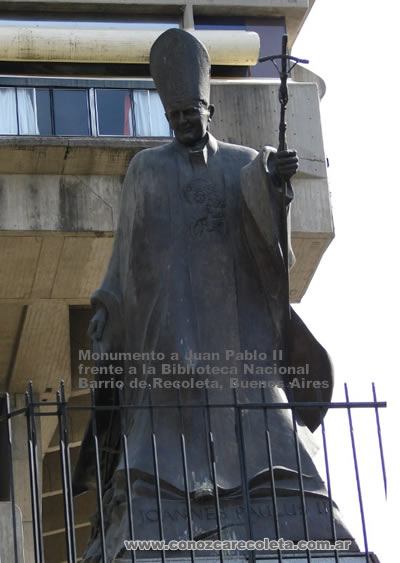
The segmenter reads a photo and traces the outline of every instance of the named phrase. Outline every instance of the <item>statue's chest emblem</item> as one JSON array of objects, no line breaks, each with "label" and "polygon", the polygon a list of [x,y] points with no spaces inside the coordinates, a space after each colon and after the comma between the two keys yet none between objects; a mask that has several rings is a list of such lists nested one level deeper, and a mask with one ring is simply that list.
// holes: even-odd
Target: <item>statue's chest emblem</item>
[{"label": "statue's chest emblem", "polygon": [[184,186],[184,200],[186,204],[186,215],[188,218],[191,234],[196,238],[208,238],[207,233],[214,233],[218,236],[224,235],[226,231],[226,203],[224,189],[224,185],[217,185],[210,176],[206,166],[195,167],[194,173],[190,181]]}]

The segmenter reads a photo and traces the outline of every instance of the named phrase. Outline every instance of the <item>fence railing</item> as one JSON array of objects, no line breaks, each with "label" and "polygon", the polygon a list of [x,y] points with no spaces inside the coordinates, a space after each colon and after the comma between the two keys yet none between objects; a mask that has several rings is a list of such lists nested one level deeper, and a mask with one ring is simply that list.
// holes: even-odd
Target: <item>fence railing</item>
[{"label": "fence railing", "polygon": [[[326,560],[339,561],[377,561],[369,550],[365,510],[355,429],[353,423],[354,411],[365,410],[370,413],[376,432],[375,436],[383,485],[382,489],[386,495],[386,476],[379,411],[387,404],[377,400],[375,388],[372,384],[372,402],[352,402],[345,385],[345,402],[294,402],[268,403],[264,399],[259,402],[241,403],[235,389],[232,402],[211,403],[206,392],[203,404],[184,404],[177,391],[177,402],[165,404],[153,403],[151,390],[148,390],[148,401],[140,405],[124,404],[123,390],[116,391],[117,404],[97,404],[95,389],[90,389],[90,404],[74,406],[66,400],[63,382],[54,402],[41,402],[35,399],[34,390],[31,383],[25,397],[25,406],[12,410],[9,395],[5,395],[4,408],[0,420],[7,438],[7,456],[9,499],[11,504],[12,536],[14,563],[21,563],[21,549],[17,523],[13,431],[13,421],[24,418],[29,469],[29,483],[33,538],[33,556],[36,563],[47,561],[44,543],[41,489],[40,431],[38,422],[44,417],[57,417],[59,458],[58,470],[61,476],[66,557],[68,563],[81,560],[82,552],[77,548],[74,505],[69,417],[81,410],[90,414],[89,435],[93,445],[93,461],[96,489],[99,550],[103,561],[107,561],[107,532],[104,515],[104,480],[102,460],[102,447],[99,440],[98,415],[103,412],[126,413],[145,409],[149,416],[151,442],[149,450],[154,470],[154,506],[157,513],[153,520],[158,539],[168,541],[166,517],[164,508],[163,481],[160,475],[160,444],[153,414],[167,408],[169,413],[178,413],[183,422],[182,413],[199,408],[204,415],[207,446],[210,457],[211,493],[208,513],[214,519],[215,537],[220,540],[226,539],[225,512],[229,507],[218,484],[219,464],[215,449],[215,430],[212,413],[234,413],[235,429],[239,459],[241,484],[239,493],[242,505],[240,517],[245,539],[258,539],[254,526],[256,500],[250,488],[246,454],[245,418],[249,412],[257,412],[263,416],[264,425],[262,429],[265,440],[265,464],[268,469],[269,537],[275,539],[284,538],[281,508],[282,496],[274,465],[274,440],[271,433],[270,418],[272,411],[288,411],[292,423],[294,458],[297,466],[296,483],[291,489],[298,502],[298,515],[303,529],[302,540],[315,540],[310,532],[309,503],[302,464],[301,441],[299,434],[299,422],[296,414],[299,410],[314,409],[320,411],[320,433],[324,473],[322,477],[326,484],[326,503],[322,509],[329,520],[331,548],[324,550],[305,549],[297,553],[280,547],[270,552],[251,550],[233,553],[222,548],[213,552],[213,560],[242,555],[253,561],[257,559],[280,561],[286,560],[319,561],[322,553]],[[333,499],[330,458],[324,414],[326,409],[330,410],[329,416],[336,411],[347,412],[347,431],[351,452],[353,477],[358,501],[358,511],[362,532],[362,546],[355,551],[347,552],[335,547],[338,536],[336,528],[336,506]],[[118,426],[120,454],[123,466],[129,534],[126,540],[138,539],[135,510],[136,497],[132,489],[132,480],[130,472],[129,433],[124,413]],[[196,540],[194,500],[190,484],[187,437],[182,423],[179,439],[179,470],[185,486],[181,500],[185,522],[185,538],[191,540]],[[204,551],[197,552],[192,548],[179,555],[193,561],[208,554]],[[140,550],[127,552],[131,560],[135,561],[145,555]],[[168,552],[165,548],[152,556],[165,562]],[[178,551],[168,553],[176,559]]]}]

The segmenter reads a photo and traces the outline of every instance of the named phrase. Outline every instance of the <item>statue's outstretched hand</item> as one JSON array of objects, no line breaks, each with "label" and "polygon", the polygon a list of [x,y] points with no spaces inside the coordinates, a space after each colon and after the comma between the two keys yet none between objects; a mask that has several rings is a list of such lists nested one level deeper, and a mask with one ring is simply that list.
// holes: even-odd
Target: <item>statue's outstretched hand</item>
[{"label": "statue's outstretched hand", "polygon": [[100,305],[101,306],[97,306],[97,309],[89,324],[88,332],[88,336],[93,340],[97,340],[98,341],[102,339],[104,329],[107,319],[107,311],[105,307]]},{"label": "statue's outstretched hand", "polygon": [[299,159],[298,159],[296,150],[285,150],[283,151],[271,152],[268,157],[267,166],[271,174],[278,178],[288,181],[296,172],[298,168]]}]

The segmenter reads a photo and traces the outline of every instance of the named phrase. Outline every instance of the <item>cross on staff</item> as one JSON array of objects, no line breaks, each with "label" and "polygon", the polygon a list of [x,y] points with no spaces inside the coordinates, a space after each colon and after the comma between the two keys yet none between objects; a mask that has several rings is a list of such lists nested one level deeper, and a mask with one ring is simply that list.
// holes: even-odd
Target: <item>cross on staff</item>
[{"label": "cross on staff", "polygon": [[[279,146],[278,150],[287,150],[286,135],[286,130],[285,113],[287,108],[288,98],[287,80],[290,73],[298,63],[308,64],[309,60],[297,58],[288,54],[287,49],[288,35],[284,34],[282,37],[282,53],[278,55],[273,55],[259,58],[259,62],[271,61],[278,72],[280,77],[279,100],[281,107],[281,111],[279,129]],[[281,60],[281,70],[276,63],[275,60]],[[295,61],[289,68],[288,61]]]}]

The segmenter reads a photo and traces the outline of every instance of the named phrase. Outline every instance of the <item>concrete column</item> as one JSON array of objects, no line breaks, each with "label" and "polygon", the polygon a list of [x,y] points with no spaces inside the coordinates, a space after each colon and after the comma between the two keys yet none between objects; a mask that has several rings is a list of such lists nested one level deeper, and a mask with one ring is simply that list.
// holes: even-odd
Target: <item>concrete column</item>
[{"label": "concrete column", "polygon": [[[29,464],[27,437],[27,418],[23,415],[19,415],[12,418],[13,451],[14,473],[15,501],[22,518],[23,544],[24,547],[25,563],[34,563],[34,559],[33,522],[32,511]],[[12,410],[16,410],[25,406],[25,395],[21,393],[17,393],[10,396]],[[40,426],[37,424],[37,454],[39,474],[39,490],[41,499],[41,472],[41,457]],[[12,561],[12,558],[4,561]],[[35,400],[39,399],[36,395]]]},{"label": "concrete column", "polygon": [[[14,541],[13,530],[12,507],[10,502],[0,502],[0,562],[8,563],[14,561]],[[24,563],[24,561],[22,527],[22,516],[21,511],[17,505],[16,510],[16,529],[18,548],[18,559],[20,563]]]},{"label": "concrete column", "polygon": [[[67,303],[61,300],[44,299],[36,301],[28,306],[17,348],[9,386],[12,410],[25,407],[25,393],[29,380],[33,381],[35,401],[50,399],[54,400],[56,388],[59,388],[60,380],[64,379],[68,396],[71,384],[70,359],[69,311]],[[14,469],[15,501],[21,511],[24,549],[26,563],[34,563],[34,548],[32,507],[27,436],[27,419],[23,414],[12,418]],[[42,470],[42,458],[50,442],[57,425],[57,416],[36,416],[35,420],[37,436],[37,453],[40,508],[41,511]],[[53,412],[55,407],[49,407]],[[41,407],[42,413],[45,407]]]},{"label": "concrete column", "polygon": [[183,20],[183,28],[186,29],[194,29],[194,21],[193,6],[191,2],[187,2],[184,7]]},{"label": "concrete column", "polygon": [[[69,307],[65,301],[52,299],[45,299],[36,301],[28,306],[9,386],[9,392],[23,393],[27,388],[28,382],[32,380],[35,394],[36,392],[41,400],[55,400],[55,392],[59,387],[61,379],[65,381],[66,394],[68,400],[71,383],[69,317]],[[57,416],[42,416],[38,422],[38,428],[41,433],[42,450],[44,455],[57,426]]]}]

